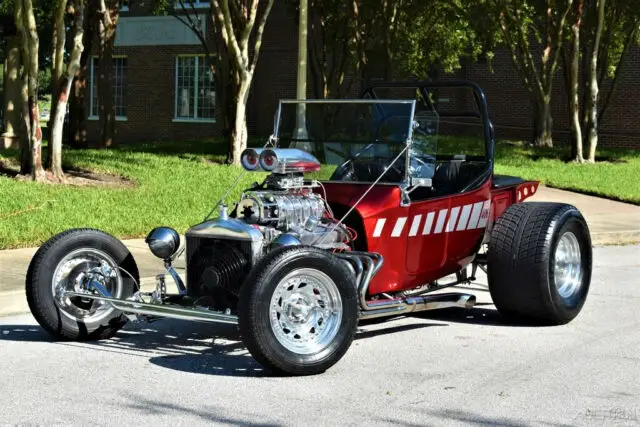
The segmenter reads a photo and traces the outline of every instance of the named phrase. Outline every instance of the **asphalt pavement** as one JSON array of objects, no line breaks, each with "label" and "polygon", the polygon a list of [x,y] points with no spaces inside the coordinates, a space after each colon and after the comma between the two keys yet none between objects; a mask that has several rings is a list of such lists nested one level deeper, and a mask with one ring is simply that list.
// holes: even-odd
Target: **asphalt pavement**
[{"label": "asphalt pavement", "polygon": [[555,327],[513,327],[504,323],[491,304],[483,276],[474,284],[457,288],[477,294],[480,304],[472,310],[453,309],[423,313],[412,317],[362,325],[353,346],[339,363],[323,374],[314,377],[292,378],[267,376],[245,350],[233,326],[219,326],[166,320],[150,324],[131,324],[111,340],[91,343],[53,342],[28,315],[0,318],[0,424],[129,425],[243,425],[290,426],[377,425],[421,426],[460,425],[540,426],[557,425],[629,426],[640,425],[640,315],[639,306],[640,246],[595,247],[595,268],[590,295],[581,314],[571,324]]}]

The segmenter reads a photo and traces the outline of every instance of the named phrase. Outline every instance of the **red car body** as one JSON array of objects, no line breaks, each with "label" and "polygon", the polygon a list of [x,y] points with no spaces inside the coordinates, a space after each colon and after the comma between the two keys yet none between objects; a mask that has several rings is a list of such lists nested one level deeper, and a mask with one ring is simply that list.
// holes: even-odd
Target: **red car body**
[{"label": "red car body", "polygon": [[[359,203],[355,210],[362,221],[365,236],[358,236],[365,241],[368,251],[380,253],[386,261],[369,286],[369,295],[411,289],[457,272],[472,262],[482,243],[487,241],[493,223],[507,207],[531,197],[537,190],[539,182],[527,181],[509,186],[496,188],[492,177],[479,188],[467,193],[414,202],[402,207],[400,187],[393,185],[379,184]],[[326,182],[325,186],[329,203],[333,205],[352,206],[368,188],[369,184]]]}]

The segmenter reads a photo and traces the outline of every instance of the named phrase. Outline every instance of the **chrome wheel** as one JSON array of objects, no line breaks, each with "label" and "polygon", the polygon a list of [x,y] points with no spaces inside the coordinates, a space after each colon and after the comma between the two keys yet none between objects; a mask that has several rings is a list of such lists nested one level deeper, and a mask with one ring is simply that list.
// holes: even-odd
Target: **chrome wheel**
[{"label": "chrome wheel", "polygon": [[321,271],[309,268],[300,268],[292,271],[278,283],[270,302],[270,325],[277,339],[287,350],[302,355],[318,353],[328,347],[337,335],[342,318],[342,301],[338,288],[332,279]]},{"label": "chrome wheel", "polygon": [[98,321],[110,315],[114,309],[110,304],[93,300],[67,296],[66,292],[89,293],[96,293],[86,288],[86,282],[90,275],[115,298],[120,297],[122,290],[122,279],[116,263],[111,256],[100,250],[89,248],[84,248],[70,252],[56,266],[52,279],[52,293],[56,304],[63,314],[75,320],[80,319],[84,321]]},{"label": "chrome wheel", "polygon": [[583,272],[581,258],[581,249],[577,238],[573,232],[565,232],[560,238],[555,252],[554,263],[554,274],[555,284],[558,292],[561,297],[566,300],[571,299],[579,290],[582,284]]}]

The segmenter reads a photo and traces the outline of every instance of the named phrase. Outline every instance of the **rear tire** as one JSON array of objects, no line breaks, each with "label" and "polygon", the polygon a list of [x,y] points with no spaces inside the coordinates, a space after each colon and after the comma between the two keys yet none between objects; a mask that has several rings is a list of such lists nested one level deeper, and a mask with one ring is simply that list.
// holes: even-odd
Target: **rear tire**
[{"label": "rear tire", "polygon": [[590,285],[592,269],[592,250],[590,234],[586,221],[576,208],[567,204],[527,202],[510,206],[496,222],[491,235],[488,253],[488,279],[491,296],[498,311],[511,321],[558,325],[568,323],[576,317],[585,303]]},{"label": "rear tire", "polygon": [[276,374],[297,375],[311,375],[322,373],[341,359],[351,345],[356,331],[359,312],[357,294],[353,274],[343,261],[327,252],[313,247],[286,247],[269,253],[254,267],[241,288],[239,300],[239,328],[248,349],[256,360],[268,370]]},{"label": "rear tire", "polygon": [[[115,278],[106,281],[108,289],[113,297],[124,299],[132,296],[139,283],[139,274],[135,261],[126,246],[112,236],[98,230],[90,229],[72,229],[56,235],[39,248],[31,261],[26,277],[26,294],[29,307],[35,319],[44,329],[58,339],[80,341],[105,339],[111,337],[126,324],[126,319],[122,313],[108,305],[100,306],[96,301],[65,298],[59,298],[56,293],[61,289],[73,290],[73,279],[88,268],[96,265],[103,259],[117,272]],[[133,279],[116,267],[124,269],[132,275]]]}]

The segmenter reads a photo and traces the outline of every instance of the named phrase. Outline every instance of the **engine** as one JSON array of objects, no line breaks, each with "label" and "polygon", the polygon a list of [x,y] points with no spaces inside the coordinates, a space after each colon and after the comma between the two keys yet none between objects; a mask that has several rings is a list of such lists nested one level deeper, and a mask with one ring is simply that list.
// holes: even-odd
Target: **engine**
[{"label": "engine", "polygon": [[238,206],[238,217],[242,218],[247,224],[258,224],[273,227],[277,229],[288,230],[294,227],[304,227],[306,223],[316,221],[324,215],[325,208],[323,199],[313,193],[301,194],[284,192],[280,193],[275,193],[267,191],[259,191],[247,194],[240,202]]},{"label": "engine", "polygon": [[[237,294],[240,286],[251,269],[261,258],[271,251],[282,246],[309,245],[329,250],[347,250],[350,237],[348,229],[334,218],[325,199],[314,191],[320,185],[316,182],[305,181],[300,166],[300,157],[304,156],[304,167],[316,167],[317,160],[311,161],[306,153],[295,150],[287,150],[296,152],[292,162],[266,158],[264,151],[261,157],[256,153],[249,153],[255,157],[250,159],[243,155],[243,164],[247,170],[255,170],[255,162],[267,166],[273,166],[274,170],[263,183],[245,191],[229,213],[226,207],[222,207],[219,218],[196,225],[186,233],[187,253],[187,289],[190,296],[196,299],[196,303],[220,310],[234,310]],[[282,155],[282,150],[267,150],[266,155]]]}]

